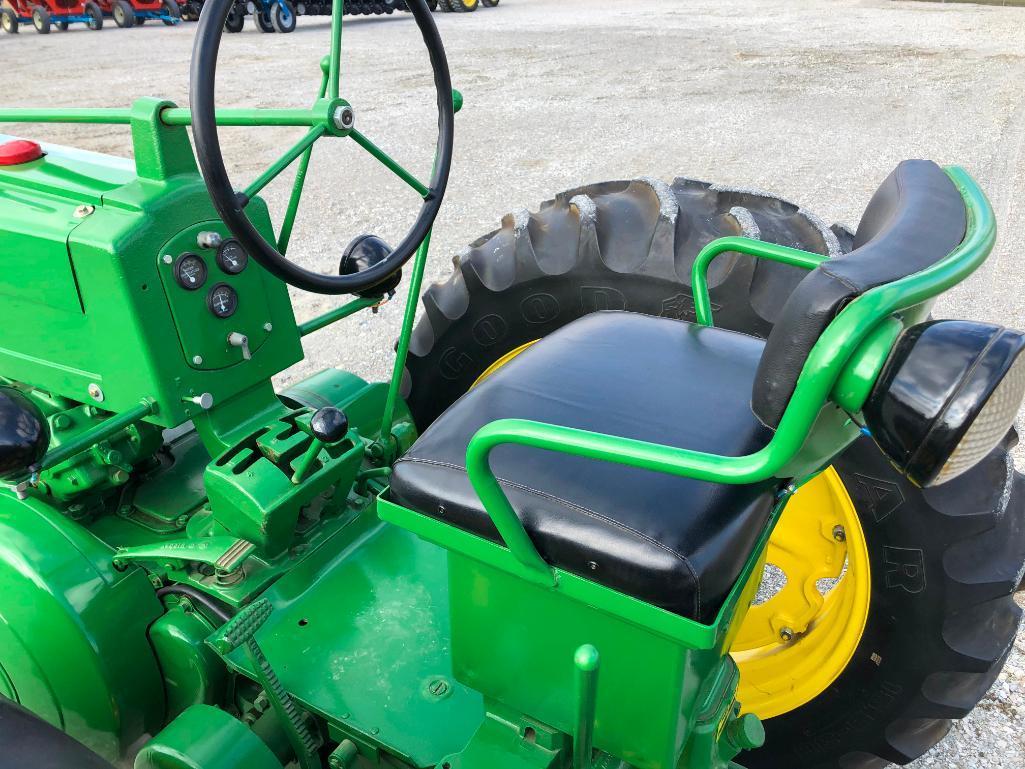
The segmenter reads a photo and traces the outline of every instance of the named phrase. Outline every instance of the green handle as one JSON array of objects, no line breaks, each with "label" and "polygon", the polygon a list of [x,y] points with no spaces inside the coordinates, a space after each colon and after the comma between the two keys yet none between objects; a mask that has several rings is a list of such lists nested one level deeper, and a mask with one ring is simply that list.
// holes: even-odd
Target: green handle
[{"label": "green handle", "polygon": [[829,257],[788,247],[744,237],[732,236],[720,238],[708,244],[699,252],[692,267],[692,289],[696,320],[700,325],[713,326],[713,321],[707,282],[707,273],[709,265],[717,256],[727,252],[735,252],[779,262],[807,269],[813,269]]},{"label": "green handle", "polygon": [[600,660],[598,651],[592,644],[584,644],[577,649],[574,655],[574,661],[576,681],[577,719],[573,739],[573,750],[574,756],[573,769],[592,769],[593,739],[596,715],[597,695],[597,684]]}]

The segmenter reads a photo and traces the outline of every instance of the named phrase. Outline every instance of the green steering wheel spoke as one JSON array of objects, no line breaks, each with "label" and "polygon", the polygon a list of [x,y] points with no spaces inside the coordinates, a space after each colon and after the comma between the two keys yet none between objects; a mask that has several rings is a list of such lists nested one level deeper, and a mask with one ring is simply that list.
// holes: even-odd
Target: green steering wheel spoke
[{"label": "green steering wheel spoke", "polygon": [[356,142],[418,193],[421,197],[426,198],[430,193],[430,189],[392,158],[387,153],[356,129],[352,129],[348,135]]},{"label": "green steering wheel spoke", "polygon": [[329,98],[334,99],[339,98],[341,44],[344,8],[344,0],[332,0],[331,44],[329,70]]},{"label": "green steering wheel spoke", "polygon": [[[304,151],[294,180],[289,202],[280,230],[278,242],[278,251],[284,255],[287,250],[301,198],[308,169],[311,160],[313,147],[311,146]],[[329,71],[325,69],[322,76],[320,88],[318,92],[318,100],[324,99],[327,91],[329,78]]]},{"label": "green steering wheel spoke", "polygon": [[274,163],[259,177],[245,189],[243,193],[248,200],[257,194],[301,155],[308,151],[316,141],[325,133],[326,129],[325,125],[317,125],[312,128],[301,140],[294,145],[280,158]]},{"label": "green steering wheel spoke", "polygon": [[277,245],[279,253],[286,254],[292,232],[312,154],[312,145],[303,152],[295,178],[287,209],[282,221]]}]

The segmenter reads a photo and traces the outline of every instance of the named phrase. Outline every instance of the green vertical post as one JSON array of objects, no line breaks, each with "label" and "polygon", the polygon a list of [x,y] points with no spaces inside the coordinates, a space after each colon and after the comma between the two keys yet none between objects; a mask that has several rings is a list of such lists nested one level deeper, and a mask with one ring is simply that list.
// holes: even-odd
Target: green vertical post
[{"label": "green vertical post", "polygon": [[591,769],[593,748],[593,737],[596,713],[597,685],[599,666],[599,653],[592,644],[584,644],[577,649],[574,655],[577,709],[577,718],[573,738],[573,769]]},{"label": "green vertical post", "polygon": [[395,450],[391,435],[392,423],[400,389],[418,304],[432,234],[430,230],[419,247],[413,262],[413,267],[396,354],[393,370],[384,410],[379,439],[389,455]]},{"label": "green vertical post", "polygon": [[344,0],[333,0],[332,7],[331,46],[328,85],[328,97],[335,100],[339,97],[342,20],[344,12]]}]

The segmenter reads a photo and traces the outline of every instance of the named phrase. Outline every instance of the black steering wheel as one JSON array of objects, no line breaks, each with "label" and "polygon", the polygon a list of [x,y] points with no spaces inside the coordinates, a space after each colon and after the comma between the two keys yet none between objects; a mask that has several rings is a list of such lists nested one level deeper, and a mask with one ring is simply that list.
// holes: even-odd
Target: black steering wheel
[{"label": "black steering wheel", "polygon": [[[277,110],[265,109],[216,111],[215,106],[215,82],[217,59],[225,22],[236,0],[207,0],[198,27],[191,68],[191,115],[198,162],[214,206],[229,229],[254,259],[278,278],[298,288],[322,294],[363,293],[391,276],[410,259],[430,232],[440,208],[447,185],[452,159],[454,123],[453,93],[445,50],[426,0],[406,0],[429,53],[437,93],[438,133],[434,166],[429,184],[420,183],[355,128],[352,107],[338,95],[341,17],[333,17],[331,54],[325,61],[321,97],[310,110]],[[309,152],[315,140],[327,136],[352,138],[422,195],[423,203],[413,226],[399,244],[381,260],[356,273],[329,276],[302,268],[283,255],[284,248],[266,240],[243,212],[251,197],[295,159]],[[287,125],[308,126],[310,133],[244,192],[237,192],[227,174],[218,136],[218,125]]]}]

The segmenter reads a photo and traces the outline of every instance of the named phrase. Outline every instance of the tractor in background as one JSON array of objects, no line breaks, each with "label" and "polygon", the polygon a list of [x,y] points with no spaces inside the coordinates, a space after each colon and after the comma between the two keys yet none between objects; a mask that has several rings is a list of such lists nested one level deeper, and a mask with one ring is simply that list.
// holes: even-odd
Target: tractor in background
[{"label": "tractor in background", "polygon": [[71,24],[82,23],[95,32],[103,28],[103,13],[99,5],[92,0],[40,0],[36,3],[25,0],[3,0],[0,10],[0,27],[6,32],[12,34],[18,33],[22,24],[29,24],[40,34],[49,34],[52,27],[64,32]]},{"label": "tractor in background", "polygon": [[160,21],[164,24],[170,26],[178,23],[182,18],[182,10],[176,0],[96,0],[104,14],[112,18],[118,27],[125,28],[143,25],[147,21]]}]

